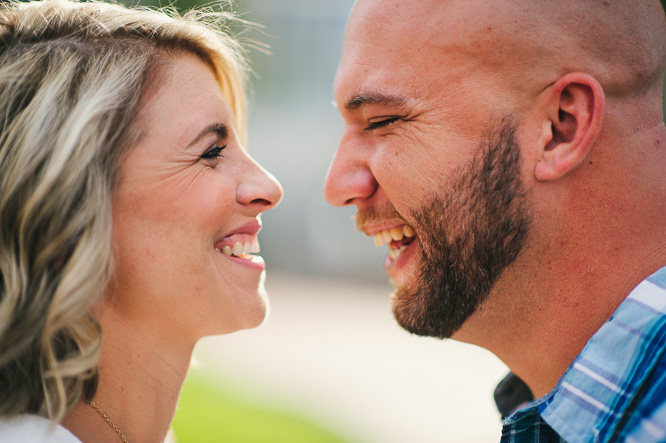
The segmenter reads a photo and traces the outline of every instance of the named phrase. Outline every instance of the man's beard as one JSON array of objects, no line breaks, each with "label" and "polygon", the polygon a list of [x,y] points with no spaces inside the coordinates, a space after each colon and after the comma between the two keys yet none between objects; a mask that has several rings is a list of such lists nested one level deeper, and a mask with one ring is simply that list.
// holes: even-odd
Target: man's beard
[{"label": "man's beard", "polygon": [[396,319],[403,328],[415,334],[443,338],[451,337],[483,303],[502,271],[514,261],[522,249],[530,227],[531,217],[524,187],[520,177],[520,151],[515,140],[515,126],[504,124],[488,136],[471,162],[443,184],[448,190],[443,194],[435,195],[412,213],[421,247],[419,259],[419,280],[411,287],[397,288],[393,300],[393,311]]}]

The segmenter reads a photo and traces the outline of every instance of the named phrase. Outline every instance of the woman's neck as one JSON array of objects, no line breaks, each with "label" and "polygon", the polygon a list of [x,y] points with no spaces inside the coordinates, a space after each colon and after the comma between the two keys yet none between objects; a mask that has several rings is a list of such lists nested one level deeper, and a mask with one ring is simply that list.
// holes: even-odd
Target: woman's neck
[{"label": "woman's neck", "polygon": [[[166,437],[177,404],[180,391],[188,369],[194,345],[179,346],[158,333],[145,334],[134,322],[127,322],[111,308],[105,310],[101,320],[103,335],[101,360],[98,366],[99,383],[94,402],[120,430],[129,442],[162,442]],[[121,441],[120,437],[95,409],[85,401],[81,401],[71,413],[66,416],[63,425],[85,443],[96,441]],[[152,331],[146,327],[144,331]]]}]

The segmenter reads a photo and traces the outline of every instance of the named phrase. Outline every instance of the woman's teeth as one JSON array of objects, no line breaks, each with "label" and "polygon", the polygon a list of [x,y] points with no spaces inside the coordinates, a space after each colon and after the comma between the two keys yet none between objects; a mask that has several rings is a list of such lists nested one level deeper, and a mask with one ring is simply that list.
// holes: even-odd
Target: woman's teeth
[{"label": "woman's teeth", "polygon": [[388,243],[392,241],[400,241],[405,237],[410,238],[415,235],[414,231],[407,225],[403,225],[402,227],[397,227],[380,231],[374,234],[375,243],[377,247],[381,247]]},{"label": "woman's teeth", "polygon": [[230,256],[241,257],[245,254],[247,255],[251,254],[260,253],[260,247],[257,238],[251,242],[245,243],[240,242],[236,242],[232,245],[226,245],[221,248],[223,249],[215,248],[217,252]]}]

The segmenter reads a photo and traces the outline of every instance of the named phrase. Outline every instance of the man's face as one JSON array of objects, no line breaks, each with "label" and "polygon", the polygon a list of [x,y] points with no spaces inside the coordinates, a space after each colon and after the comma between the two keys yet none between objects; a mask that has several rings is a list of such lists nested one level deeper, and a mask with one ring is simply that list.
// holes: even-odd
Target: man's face
[{"label": "man's face", "polygon": [[468,48],[453,41],[431,44],[428,36],[414,30],[434,28],[432,24],[414,24],[412,2],[379,2],[368,0],[357,2],[348,24],[344,50],[335,85],[336,101],[345,122],[345,131],[327,177],[326,196],[330,203],[336,205],[356,204],[358,229],[375,238],[377,245],[389,244],[389,254],[383,264],[396,289],[393,304],[396,317],[404,328],[420,334],[447,337],[454,333],[479,306],[502,270],[513,261],[520,250],[529,224],[528,211],[521,182],[520,152],[514,140],[514,128],[508,123],[497,124],[510,108],[508,97],[499,93],[497,78],[486,78]]}]

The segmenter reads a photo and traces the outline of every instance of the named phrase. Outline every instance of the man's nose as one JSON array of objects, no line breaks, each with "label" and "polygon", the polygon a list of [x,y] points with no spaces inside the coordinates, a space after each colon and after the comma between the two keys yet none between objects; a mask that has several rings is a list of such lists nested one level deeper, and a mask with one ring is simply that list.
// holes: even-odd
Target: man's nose
[{"label": "man's nose", "polygon": [[366,152],[362,149],[356,149],[349,143],[342,141],[336,152],[328,171],[325,186],[325,196],[328,202],[334,206],[342,206],[357,203],[368,198],[374,194],[378,186],[378,184],[369,166]]}]

